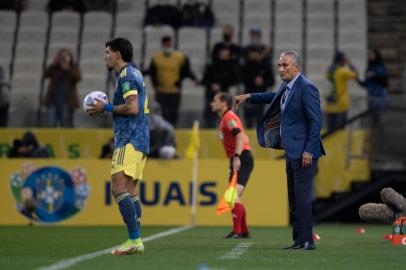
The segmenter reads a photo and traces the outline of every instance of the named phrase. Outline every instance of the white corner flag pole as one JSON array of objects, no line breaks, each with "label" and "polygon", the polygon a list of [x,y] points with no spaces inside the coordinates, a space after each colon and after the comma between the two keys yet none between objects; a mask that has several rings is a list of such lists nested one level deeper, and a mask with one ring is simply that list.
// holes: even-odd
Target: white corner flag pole
[{"label": "white corner flag pole", "polygon": [[[197,193],[197,188],[198,168],[198,150],[194,151],[193,163],[192,172],[192,181],[191,204],[191,225],[195,227],[196,219],[196,213]],[[195,131],[196,129],[197,135],[199,132],[199,121],[195,120],[193,124],[193,126],[192,133],[194,129]]]}]

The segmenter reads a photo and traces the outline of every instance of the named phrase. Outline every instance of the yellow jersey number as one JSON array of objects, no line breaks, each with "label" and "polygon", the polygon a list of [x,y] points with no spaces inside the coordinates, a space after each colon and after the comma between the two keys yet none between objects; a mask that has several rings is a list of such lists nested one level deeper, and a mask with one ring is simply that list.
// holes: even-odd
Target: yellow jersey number
[{"label": "yellow jersey number", "polygon": [[146,94],[144,104],[144,114],[149,114],[150,110],[149,112],[148,103],[148,97]]}]

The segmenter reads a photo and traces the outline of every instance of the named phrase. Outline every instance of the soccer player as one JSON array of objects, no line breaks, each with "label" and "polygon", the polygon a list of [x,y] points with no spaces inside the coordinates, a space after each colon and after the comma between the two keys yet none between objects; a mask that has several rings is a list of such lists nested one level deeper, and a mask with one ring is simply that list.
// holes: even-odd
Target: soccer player
[{"label": "soccer player", "polygon": [[217,114],[221,121],[220,123],[221,139],[227,156],[230,160],[230,171],[229,182],[231,179],[234,171],[237,171],[237,192],[238,196],[234,208],[232,209],[233,227],[233,231],[228,234],[226,238],[249,238],[249,232],[246,220],[246,210],[241,200],[242,195],[254,165],[251,149],[248,138],[245,133],[239,117],[231,110],[233,102],[232,96],[227,93],[223,92],[215,95],[211,104],[212,111]]},{"label": "soccer player", "polygon": [[143,243],[141,237],[138,219],[141,217],[141,210],[139,201],[136,191],[136,184],[142,178],[142,174],[149,150],[149,136],[148,101],[143,76],[131,63],[133,52],[132,45],[127,39],[121,38],[116,38],[106,43],[105,48],[105,58],[106,65],[109,70],[114,70],[117,74],[117,80],[112,104],[102,102],[98,101],[89,113],[94,114],[100,113],[104,111],[113,113],[114,139],[114,151],[112,159],[111,176],[112,174],[112,192],[119,207],[120,212],[127,226],[129,239],[116,249],[112,251],[112,254],[122,255],[131,253],[142,254],[144,250]]}]

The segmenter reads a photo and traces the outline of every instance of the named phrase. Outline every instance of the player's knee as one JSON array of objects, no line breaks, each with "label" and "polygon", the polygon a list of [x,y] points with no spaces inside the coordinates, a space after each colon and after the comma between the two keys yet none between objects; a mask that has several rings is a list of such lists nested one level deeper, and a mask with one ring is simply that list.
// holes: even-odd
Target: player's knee
[{"label": "player's knee", "polygon": [[116,196],[123,193],[127,192],[127,189],[123,187],[118,186],[116,187],[115,188],[113,184],[112,191],[113,196]]},{"label": "player's knee", "polygon": [[112,178],[112,191],[113,195],[116,195],[125,192],[127,192],[127,179],[124,177],[120,177],[122,176],[118,174],[114,174]]}]

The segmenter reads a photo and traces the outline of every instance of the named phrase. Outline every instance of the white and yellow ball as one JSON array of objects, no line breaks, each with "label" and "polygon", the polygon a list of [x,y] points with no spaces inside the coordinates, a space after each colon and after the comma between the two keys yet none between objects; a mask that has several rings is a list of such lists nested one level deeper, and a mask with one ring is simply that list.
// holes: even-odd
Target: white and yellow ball
[{"label": "white and yellow ball", "polygon": [[104,92],[100,91],[93,91],[89,93],[88,93],[83,100],[83,110],[91,116],[101,116],[103,113],[96,115],[90,114],[89,111],[92,107],[91,106],[95,104],[96,104],[96,100],[99,100],[105,103],[109,103],[107,95]]}]

